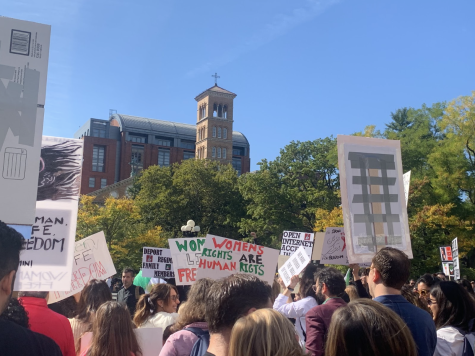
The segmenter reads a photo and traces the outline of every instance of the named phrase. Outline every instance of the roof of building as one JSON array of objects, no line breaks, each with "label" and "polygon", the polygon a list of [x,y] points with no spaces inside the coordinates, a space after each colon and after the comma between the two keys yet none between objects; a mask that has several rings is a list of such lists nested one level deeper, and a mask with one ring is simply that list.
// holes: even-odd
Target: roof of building
[{"label": "roof of building", "polygon": [[[175,135],[183,135],[196,137],[196,125],[179,123],[154,119],[140,117],[122,114],[113,114],[110,119],[116,119],[119,123],[121,130],[142,130],[157,133],[167,133]],[[233,143],[239,143],[248,145],[249,143],[246,137],[242,133],[235,131],[232,132]]]},{"label": "roof of building", "polygon": [[230,96],[236,97],[237,95],[225,89],[220,87],[216,84],[214,86],[207,89],[202,92],[195,97],[195,100],[199,101],[203,95],[204,94],[209,91],[218,93],[232,95]]}]

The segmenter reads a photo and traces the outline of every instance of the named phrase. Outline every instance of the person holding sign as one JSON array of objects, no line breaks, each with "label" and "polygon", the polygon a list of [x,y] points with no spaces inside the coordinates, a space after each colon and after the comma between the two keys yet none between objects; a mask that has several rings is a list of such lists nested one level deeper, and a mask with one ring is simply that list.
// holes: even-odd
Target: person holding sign
[{"label": "person holding sign", "polygon": [[299,275],[292,276],[289,286],[285,287],[279,278],[279,282],[284,290],[282,294],[279,294],[274,303],[273,308],[288,318],[296,318],[295,327],[296,332],[299,337],[301,345],[304,346],[306,339],[306,329],[305,316],[308,311],[317,305],[316,296],[313,290],[314,278],[314,274],[317,269],[316,265],[310,264],[309,263],[303,272],[302,278],[300,281],[300,287],[299,291],[302,299],[298,301],[289,303],[288,300],[295,287],[299,282]]}]

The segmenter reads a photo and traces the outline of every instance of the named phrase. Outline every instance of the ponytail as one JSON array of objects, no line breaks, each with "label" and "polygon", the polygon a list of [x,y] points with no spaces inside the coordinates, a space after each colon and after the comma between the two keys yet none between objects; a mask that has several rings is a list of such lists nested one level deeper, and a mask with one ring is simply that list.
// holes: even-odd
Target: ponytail
[{"label": "ponytail", "polygon": [[137,303],[136,307],[136,311],[133,318],[134,324],[138,327],[145,323],[148,318],[156,312],[155,310],[156,308],[150,300],[150,294],[145,294],[141,295],[139,300]]}]

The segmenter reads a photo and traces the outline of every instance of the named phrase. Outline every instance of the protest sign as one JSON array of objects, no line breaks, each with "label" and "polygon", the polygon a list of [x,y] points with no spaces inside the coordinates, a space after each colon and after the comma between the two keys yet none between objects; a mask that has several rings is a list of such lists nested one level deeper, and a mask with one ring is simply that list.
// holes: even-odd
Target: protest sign
[{"label": "protest sign", "polygon": [[35,214],[40,156],[43,126],[51,26],[37,23],[13,19],[0,16],[0,173],[0,196],[3,202],[9,202],[0,205],[0,220],[10,225],[24,235],[26,239],[30,238],[31,225],[35,223]]},{"label": "protest sign", "polygon": [[83,141],[79,140],[44,136],[41,151],[40,175],[37,183],[38,185],[35,222],[31,230],[31,239],[24,242],[24,249],[20,254],[20,262],[14,287],[14,291],[69,291],[73,264],[74,244],[76,229],[82,160]]},{"label": "protest sign", "polygon": [[245,242],[212,235],[207,235],[200,260],[197,275],[197,279],[206,278],[218,279],[236,273],[242,273],[251,274],[256,276],[272,285],[274,278],[278,259],[279,251],[277,250]]},{"label": "protest sign", "polygon": [[317,232],[313,235],[315,235],[314,240],[314,246],[311,258],[313,260],[319,261],[321,258],[322,251],[325,234],[324,232]]},{"label": "protest sign", "polygon": [[97,279],[102,280],[114,275],[116,271],[108,249],[106,239],[102,231],[75,243],[73,270],[68,291],[54,291],[49,294],[48,304],[59,301],[82,291],[86,284],[92,279]]},{"label": "protest sign", "polygon": [[343,227],[338,228],[330,227],[326,228],[325,237],[322,249],[322,253],[320,261],[321,264],[328,264],[349,265],[348,260],[346,246],[345,233]]},{"label": "protest sign", "polygon": [[442,262],[442,270],[446,276],[454,277],[454,263],[452,262]]},{"label": "protest sign", "polygon": [[384,247],[388,246],[404,251],[409,258],[413,258],[405,200],[401,156],[400,141],[338,135],[337,140],[342,205],[348,257],[349,263],[365,263],[370,262],[375,253]]},{"label": "protest sign", "polygon": [[310,257],[307,254],[304,247],[300,246],[292,255],[287,261],[278,271],[279,275],[286,286],[290,285],[290,281],[292,276],[300,274],[305,268],[310,261]]},{"label": "protest sign", "polygon": [[155,278],[175,278],[175,274],[173,268],[171,253],[169,249],[149,247],[144,247],[143,249],[142,272],[142,276],[146,277]]},{"label": "protest sign", "polygon": [[291,256],[300,246],[304,246],[306,252],[309,257],[312,256],[312,252],[314,243],[314,233],[297,232],[289,231],[284,231],[282,236],[282,242],[280,254],[282,255]]},{"label": "protest sign", "polygon": [[205,238],[179,238],[177,239],[168,239],[173,263],[173,265],[176,281],[176,285],[192,285],[196,280],[196,272],[199,264],[203,246],[205,243]]},{"label": "protest sign", "polygon": [[444,262],[453,261],[453,258],[451,246],[443,246],[439,247],[441,257],[441,261]]},{"label": "protest sign", "polygon": [[460,263],[458,255],[458,241],[457,236],[452,242],[452,252],[454,271],[454,278],[457,280],[461,279],[460,278]]},{"label": "protest sign", "polygon": [[410,185],[410,181],[411,171],[407,171],[403,176],[404,192],[405,196],[406,208],[408,203],[408,198]]}]

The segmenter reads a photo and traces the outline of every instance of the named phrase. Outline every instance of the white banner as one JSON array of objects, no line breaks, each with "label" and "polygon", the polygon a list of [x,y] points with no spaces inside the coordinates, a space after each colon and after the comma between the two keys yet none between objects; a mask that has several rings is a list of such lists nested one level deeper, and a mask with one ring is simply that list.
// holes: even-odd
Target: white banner
[{"label": "white banner", "polygon": [[282,267],[278,270],[279,274],[283,281],[286,286],[289,286],[292,276],[298,275],[303,271],[310,261],[310,257],[307,254],[303,246],[300,246]]},{"label": "white banner", "polygon": [[288,231],[284,231],[283,233],[281,250],[280,253],[282,255],[290,256],[300,247],[298,246],[303,246],[308,256],[312,257],[312,253],[314,242],[314,233],[298,232]]},{"label": "white banner", "polygon": [[143,277],[152,278],[175,278],[175,275],[172,261],[171,252],[169,249],[150,247],[143,247],[142,274]]},{"label": "white banner", "polygon": [[406,206],[407,208],[408,203],[408,199],[410,184],[411,171],[407,171],[403,176],[404,190],[405,196]]},{"label": "white banner", "polygon": [[458,241],[457,236],[452,242],[452,254],[453,258],[454,278],[457,280],[461,279],[460,278],[460,265],[458,249]]},{"label": "white banner", "polygon": [[321,264],[340,265],[349,265],[347,254],[344,227],[330,227],[326,229],[324,242],[323,244],[322,253],[320,261]]},{"label": "white banner", "polygon": [[168,239],[173,263],[176,285],[192,285],[196,280],[196,272],[200,261],[200,257],[205,243],[205,238],[180,238],[176,239]]}]

